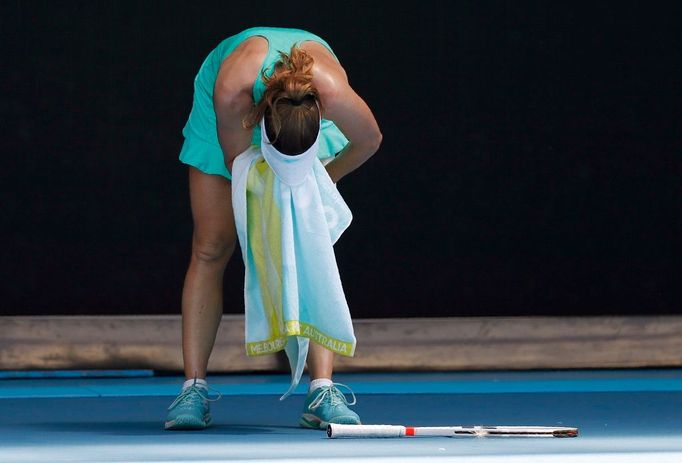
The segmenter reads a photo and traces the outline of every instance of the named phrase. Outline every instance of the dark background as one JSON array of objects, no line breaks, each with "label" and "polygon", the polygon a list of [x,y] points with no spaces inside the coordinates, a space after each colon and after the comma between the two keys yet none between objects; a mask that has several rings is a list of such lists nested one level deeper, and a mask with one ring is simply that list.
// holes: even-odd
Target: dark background
[{"label": "dark background", "polygon": [[[354,214],[354,222],[335,247],[353,317],[650,314],[682,313],[680,252],[681,216],[681,12],[677,2],[531,2],[527,1],[373,2],[121,2],[67,2],[3,2],[0,11],[2,72],[0,110],[2,251],[0,255],[0,314],[178,314],[192,231],[186,169],[177,159],[182,142],[181,130],[191,109],[193,77],[206,54],[222,39],[247,27],[258,25],[300,27],[325,37],[346,67],[352,84],[374,111],[384,134],[383,146],[369,162],[338,184]],[[243,265],[238,251],[226,270],[225,313],[243,312]]]}]

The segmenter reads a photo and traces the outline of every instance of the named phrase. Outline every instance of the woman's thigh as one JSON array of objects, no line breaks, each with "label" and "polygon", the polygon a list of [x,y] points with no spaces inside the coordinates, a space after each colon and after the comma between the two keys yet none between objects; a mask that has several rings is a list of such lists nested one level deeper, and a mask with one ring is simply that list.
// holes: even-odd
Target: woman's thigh
[{"label": "woman's thigh", "polygon": [[231,196],[231,183],[223,176],[204,173],[193,167],[189,167],[189,183],[191,208],[194,226],[193,243],[193,250],[195,257],[211,260],[229,258],[236,243],[236,231]]}]

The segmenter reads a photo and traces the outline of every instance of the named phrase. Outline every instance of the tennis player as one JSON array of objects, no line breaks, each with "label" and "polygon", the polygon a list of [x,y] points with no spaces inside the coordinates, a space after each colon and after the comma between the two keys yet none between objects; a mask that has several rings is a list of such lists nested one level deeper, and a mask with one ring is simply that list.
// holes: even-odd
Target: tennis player
[{"label": "tennis player", "polygon": [[[300,29],[265,27],[254,27],[228,37],[208,54],[195,77],[193,106],[183,131],[184,141],[179,160],[188,166],[190,199],[193,222],[192,253],[182,292],[182,345],[185,380],[180,393],[168,408],[165,429],[203,429],[211,423],[209,404],[209,387],[206,379],[208,362],[223,312],[223,278],[224,270],[235,249],[237,238],[231,200],[231,168],[234,158],[253,144],[260,145],[260,129],[258,122],[263,113],[262,100],[274,102],[274,119],[279,119],[278,150],[287,154],[301,153],[313,144],[321,116],[319,154],[332,180],[336,182],[365,163],[379,148],[383,137],[370,108],[349,84],[346,71],[327,42],[317,35]],[[360,419],[338,386],[332,381],[334,353],[311,341],[307,364],[310,383],[300,423],[304,427],[326,429],[327,423],[358,424]]]}]

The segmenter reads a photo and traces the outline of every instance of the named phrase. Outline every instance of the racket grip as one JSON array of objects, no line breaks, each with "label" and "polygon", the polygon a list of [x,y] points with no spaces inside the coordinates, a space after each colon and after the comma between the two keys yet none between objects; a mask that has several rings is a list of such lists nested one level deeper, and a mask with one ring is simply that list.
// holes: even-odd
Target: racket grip
[{"label": "racket grip", "polygon": [[379,437],[384,437],[388,438],[393,437],[400,437],[405,436],[406,426],[388,425],[355,425],[330,423],[327,427],[327,434],[329,438],[356,437],[370,437],[374,438]]}]

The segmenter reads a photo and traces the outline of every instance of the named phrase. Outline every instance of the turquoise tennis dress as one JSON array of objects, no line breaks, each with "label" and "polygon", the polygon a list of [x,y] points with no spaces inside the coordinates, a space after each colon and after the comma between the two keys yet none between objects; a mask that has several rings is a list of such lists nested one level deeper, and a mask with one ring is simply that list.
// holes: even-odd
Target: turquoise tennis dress
[{"label": "turquoise tennis dress", "polygon": [[[231,181],[231,175],[225,165],[223,153],[218,141],[215,111],[213,105],[213,91],[217,75],[222,61],[241,43],[248,38],[255,36],[265,37],[269,44],[269,50],[261,69],[269,76],[274,70],[274,65],[279,59],[279,51],[289,52],[293,45],[306,41],[316,41],[327,47],[332,54],[336,56],[329,45],[319,36],[299,29],[268,27],[253,27],[225,39],[207,55],[194,80],[194,92],[193,105],[188,119],[183,129],[184,142],[179,157],[180,161],[196,168],[207,174],[222,175]],[[332,121],[322,119],[318,158],[323,159],[333,157],[344,148],[349,141]],[[265,90],[265,85],[260,74],[253,86],[253,97],[255,104],[259,102]],[[252,144],[259,146],[261,138],[260,125],[253,128]]]}]

